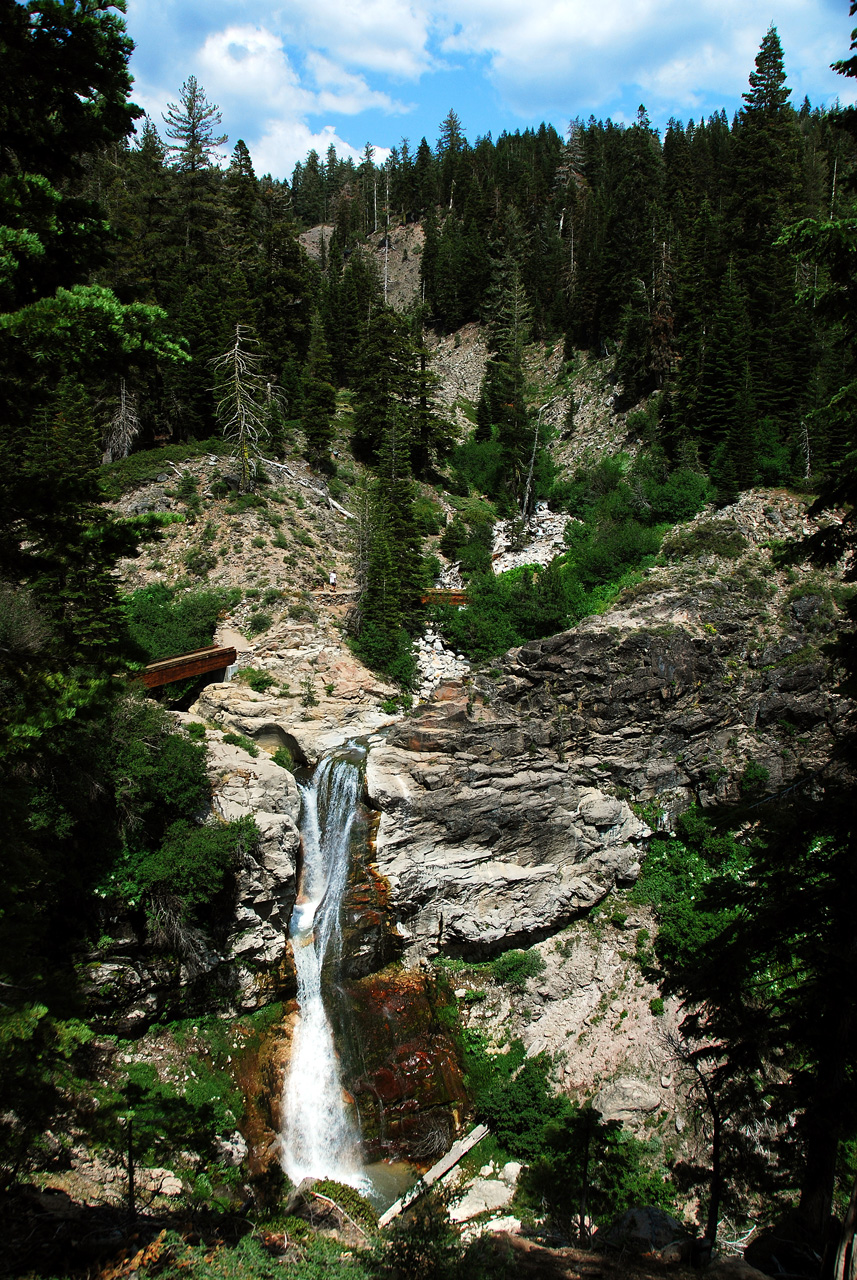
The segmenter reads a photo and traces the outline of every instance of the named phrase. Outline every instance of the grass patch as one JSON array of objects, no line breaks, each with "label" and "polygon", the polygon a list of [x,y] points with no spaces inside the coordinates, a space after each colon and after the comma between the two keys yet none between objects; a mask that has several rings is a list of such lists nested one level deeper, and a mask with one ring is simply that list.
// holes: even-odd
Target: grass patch
[{"label": "grass patch", "polygon": [[178,479],[169,464],[173,463],[178,465],[203,456],[213,455],[224,457],[231,456],[231,446],[219,436],[206,440],[164,446],[157,449],[141,451],[103,466],[98,474],[103,492],[108,500],[115,500],[130,491],[156,481],[159,475],[169,473],[171,482]]},{"label": "grass patch", "polygon": [[238,746],[254,758],[260,755],[259,749],[253,741],[244,735],[231,732],[223,734],[223,742],[232,745]]}]

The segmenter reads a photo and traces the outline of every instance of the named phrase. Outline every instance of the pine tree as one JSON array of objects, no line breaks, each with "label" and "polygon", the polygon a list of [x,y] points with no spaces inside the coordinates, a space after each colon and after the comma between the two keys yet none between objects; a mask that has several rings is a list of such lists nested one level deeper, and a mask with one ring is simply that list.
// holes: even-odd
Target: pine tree
[{"label": "pine tree", "polygon": [[355,404],[352,446],[357,456],[376,463],[385,440],[392,435],[398,442],[402,432],[410,428],[409,411],[416,394],[414,351],[405,321],[390,309],[379,308],[370,321],[366,335],[359,349],[354,376]]},{"label": "pine tree", "polygon": [[324,329],[320,314],[316,312],[313,316],[309,349],[302,375],[303,407],[303,423],[306,440],[306,456],[311,465],[323,471],[332,472],[333,466],[330,456],[330,448],[334,433],[332,420],[336,407],[336,393],[332,383],[332,366],[324,335]]},{"label": "pine tree", "polygon": [[179,103],[169,103],[163,118],[166,128],[166,136],[174,141],[168,145],[168,150],[179,172],[194,173],[214,165],[219,150],[227,141],[227,135],[218,133],[217,129],[222,123],[221,111],[217,105],[208,102],[204,90],[192,75],[182,85]]}]

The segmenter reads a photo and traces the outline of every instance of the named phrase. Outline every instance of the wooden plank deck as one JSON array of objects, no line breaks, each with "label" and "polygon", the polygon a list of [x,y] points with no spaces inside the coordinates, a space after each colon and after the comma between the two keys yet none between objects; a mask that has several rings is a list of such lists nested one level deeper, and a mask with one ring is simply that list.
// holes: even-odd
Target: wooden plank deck
[{"label": "wooden plank deck", "polygon": [[180,680],[218,670],[223,670],[236,661],[237,653],[235,647],[225,647],[212,645],[186,654],[169,657],[147,665],[142,672],[143,683],[149,688],[156,688]]}]

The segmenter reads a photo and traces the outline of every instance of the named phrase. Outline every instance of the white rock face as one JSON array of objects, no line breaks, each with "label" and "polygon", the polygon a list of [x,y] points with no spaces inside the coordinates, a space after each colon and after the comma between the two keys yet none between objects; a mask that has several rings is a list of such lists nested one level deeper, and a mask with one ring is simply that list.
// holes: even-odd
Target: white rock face
[{"label": "white rock face", "polygon": [[252,815],[263,836],[256,854],[247,854],[237,876],[237,898],[227,955],[235,961],[242,997],[251,1000],[256,983],[255,969],[276,962],[283,952],[296,891],[295,869],[300,837],[297,826],[301,800],[293,774],[274,763],[264,751],[254,757],[240,747],[222,742],[219,734],[208,733],[208,768],[212,783],[214,812],[228,822]]},{"label": "white rock face", "polygon": [[466,1222],[482,1213],[503,1208],[510,1203],[514,1193],[514,1188],[504,1181],[479,1177],[473,1180],[462,1198],[450,1208],[450,1219],[454,1222]]},{"label": "white rock face", "polygon": [[655,1111],[661,1104],[662,1098],[657,1088],[643,1080],[631,1077],[622,1077],[602,1087],[593,1100],[593,1108],[600,1112],[604,1120],[617,1120],[625,1122],[637,1121],[645,1114]]},{"label": "white rock face", "polygon": [[495,575],[526,564],[536,564],[544,566],[565,549],[564,536],[568,522],[578,523],[565,513],[550,512],[546,503],[539,503],[535,512],[528,520],[524,530],[525,545],[516,551],[511,549],[514,522],[507,520],[495,523],[493,534],[494,539],[492,559],[492,567]]},{"label": "white rock face", "polygon": [[431,628],[427,628],[424,636],[418,638],[415,644],[416,657],[419,674],[418,696],[425,700],[441,683],[451,680],[463,680],[469,676],[472,666],[462,655],[458,655],[444,645],[442,637]]},{"label": "white rock face", "polygon": [[638,870],[639,844],[649,831],[624,802],[572,782],[567,765],[539,756],[527,764],[478,764],[460,754],[417,753],[382,744],[369,754],[366,779],[369,801],[382,814],[376,837],[377,868],[390,884],[392,907],[409,940],[406,956],[410,961],[450,946],[489,951],[557,927],[604,896],[617,880],[632,881]]},{"label": "white rock face", "polygon": [[264,744],[265,749],[275,750],[275,740],[279,736],[301,763],[315,764],[324,752],[356,738],[370,738],[380,730],[394,723],[397,718],[381,711],[373,705],[357,705],[343,700],[321,697],[318,708],[301,709],[288,700],[254,693],[238,683],[206,685],[192,709],[194,716],[247,736]]}]

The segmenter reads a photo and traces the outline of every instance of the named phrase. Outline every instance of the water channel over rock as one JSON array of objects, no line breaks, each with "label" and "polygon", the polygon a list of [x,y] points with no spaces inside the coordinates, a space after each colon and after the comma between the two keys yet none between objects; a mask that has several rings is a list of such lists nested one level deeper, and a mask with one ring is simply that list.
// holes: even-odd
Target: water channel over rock
[{"label": "water channel over rock", "polygon": [[299,784],[301,795],[301,856],[298,892],[289,927],[297,987],[298,1018],[292,1033],[280,1105],[280,1160],[293,1183],[308,1177],[330,1178],[355,1186],[383,1209],[416,1179],[416,1164],[429,1164],[450,1145],[463,1120],[467,1098],[457,1053],[441,1014],[452,997],[427,970],[403,972],[395,962],[402,948],[386,914],[388,890],[373,863],[377,816],[364,804],[366,747],[351,742],[322,756],[310,780]]},{"label": "water channel over rock", "polygon": [[300,887],[291,920],[290,930],[298,985],[299,1020],[284,1088],[283,1168],[296,1185],[307,1176],[326,1177],[358,1186],[362,1180],[359,1134],[343,1095],[340,1066],[322,988],[337,977],[342,947],[340,912],[348,882],[350,837],[362,786],[361,767],[366,754],[361,748],[353,747],[327,756],[319,763],[311,782],[301,788],[303,804],[301,824],[303,859]]}]

